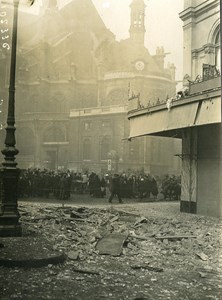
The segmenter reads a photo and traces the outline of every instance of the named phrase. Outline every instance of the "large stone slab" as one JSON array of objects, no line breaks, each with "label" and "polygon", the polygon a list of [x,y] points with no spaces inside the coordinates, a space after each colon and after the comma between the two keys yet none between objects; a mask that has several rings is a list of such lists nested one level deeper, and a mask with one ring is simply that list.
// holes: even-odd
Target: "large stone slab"
[{"label": "large stone slab", "polygon": [[127,235],[117,233],[113,233],[106,236],[99,240],[96,246],[96,250],[98,250],[100,255],[101,254],[116,256],[120,256],[121,255],[124,242],[126,240],[127,236]]}]

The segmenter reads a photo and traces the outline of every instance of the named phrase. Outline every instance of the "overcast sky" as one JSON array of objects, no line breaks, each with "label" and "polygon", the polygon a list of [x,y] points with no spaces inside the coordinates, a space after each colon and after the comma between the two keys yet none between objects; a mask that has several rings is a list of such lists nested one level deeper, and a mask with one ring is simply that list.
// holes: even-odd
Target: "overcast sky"
[{"label": "overcast sky", "polygon": [[[156,48],[158,46],[164,46],[165,52],[170,53],[166,58],[166,63],[170,62],[174,63],[177,69],[176,72],[176,79],[181,80],[183,76],[182,65],[183,67],[183,30],[182,28],[183,24],[178,15],[183,9],[183,0],[145,0],[146,8],[146,27],[145,44],[151,54],[155,54]],[[117,40],[124,39],[129,37],[130,15],[130,4],[133,0],[92,0],[107,27],[116,35]]]},{"label": "overcast sky", "polygon": [[[183,30],[182,28],[183,24],[178,15],[183,9],[183,4],[184,0],[144,0],[146,5],[146,26],[145,45],[149,50],[151,54],[155,54],[156,46],[163,46],[166,53],[169,53],[166,58],[165,62],[175,63],[176,68],[176,80],[181,80],[183,76],[183,72],[182,68],[183,64]],[[117,40],[129,38],[130,16],[130,4],[133,0],[92,0],[96,8],[103,20],[105,24],[115,35]],[[40,5],[46,4],[48,0],[36,0],[36,2],[31,10],[34,11]],[[57,0],[59,7],[61,7],[74,0]],[[27,0],[20,0],[20,6],[22,6],[23,2],[27,2]]]}]

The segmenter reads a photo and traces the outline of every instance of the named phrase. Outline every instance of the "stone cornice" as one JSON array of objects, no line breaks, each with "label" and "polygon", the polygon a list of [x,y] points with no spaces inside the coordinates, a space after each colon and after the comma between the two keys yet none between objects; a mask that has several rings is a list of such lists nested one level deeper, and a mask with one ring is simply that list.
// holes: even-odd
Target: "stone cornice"
[{"label": "stone cornice", "polygon": [[217,7],[218,7],[218,12],[220,11],[219,8],[220,1],[218,0],[211,0],[209,1],[205,1],[201,4],[195,7],[193,7],[193,6],[186,9],[179,14],[180,19],[185,22],[190,19],[190,21],[193,21],[191,20],[207,13],[211,10]]},{"label": "stone cornice", "polygon": [[123,79],[127,80],[128,79],[134,79],[139,78],[148,79],[152,79],[164,81],[172,83],[174,83],[174,81],[168,77],[160,76],[162,75],[149,74],[145,75],[132,72],[111,72],[106,74],[105,73],[104,79],[103,77],[102,81],[106,81]]},{"label": "stone cornice", "polygon": [[85,117],[92,117],[106,115],[113,115],[113,114],[117,115],[122,114],[126,114],[127,112],[127,105],[118,105],[116,106],[107,106],[95,107],[84,109],[71,109],[70,114],[70,118]]},{"label": "stone cornice", "polygon": [[[17,80],[16,85],[17,86],[32,86],[44,84],[57,85],[69,85],[73,82],[75,82],[75,84],[88,84],[95,85],[97,84],[97,80],[93,79],[87,80],[82,79],[76,80],[54,80],[43,78],[40,79],[35,81],[26,82],[28,81],[22,80]],[[5,85],[5,88],[8,88],[8,85]]]},{"label": "stone cornice", "polygon": [[197,58],[199,53],[202,52],[204,52],[206,54],[214,53],[215,51],[216,45],[208,43],[209,44],[202,45],[204,46],[198,49],[193,49],[192,52],[192,56],[193,58]]}]

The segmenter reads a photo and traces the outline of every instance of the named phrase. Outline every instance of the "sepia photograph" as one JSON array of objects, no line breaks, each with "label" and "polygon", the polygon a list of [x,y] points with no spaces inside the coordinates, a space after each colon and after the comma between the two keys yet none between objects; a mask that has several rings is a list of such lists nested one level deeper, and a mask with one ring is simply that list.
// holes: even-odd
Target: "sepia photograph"
[{"label": "sepia photograph", "polygon": [[18,299],[127,300],[222,300],[222,190],[221,57],[220,0],[0,0],[0,300]]}]

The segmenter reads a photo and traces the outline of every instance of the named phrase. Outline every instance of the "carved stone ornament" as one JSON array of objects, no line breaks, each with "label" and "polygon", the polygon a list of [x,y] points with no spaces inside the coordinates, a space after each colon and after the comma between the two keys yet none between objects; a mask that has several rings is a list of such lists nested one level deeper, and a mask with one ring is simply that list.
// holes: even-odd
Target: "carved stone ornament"
[{"label": "carved stone ornament", "polygon": [[214,51],[214,46],[212,45],[208,45],[210,44],[204,46],[204,52],[205,54],[209,54],[214,53],[215,49]]}]

